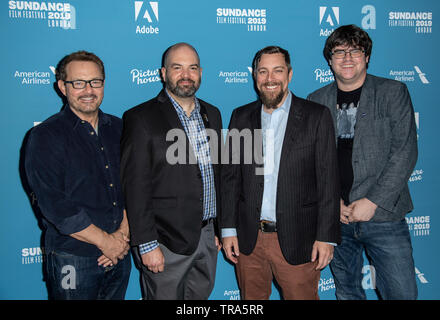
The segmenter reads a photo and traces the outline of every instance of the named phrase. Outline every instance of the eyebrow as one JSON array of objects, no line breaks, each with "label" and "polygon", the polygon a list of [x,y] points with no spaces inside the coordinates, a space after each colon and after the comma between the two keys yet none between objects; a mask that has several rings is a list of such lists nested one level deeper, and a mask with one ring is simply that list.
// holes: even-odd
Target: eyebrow
[{"label": "eyebrow", "polygon": [[[182,64],[178,63],[173,63],[169,66],[171,67],[176,66],[183,66]],[[199,64],[195,63],[197,64],[192,64],[188,66],[192,67],[195,66],[200,67]]]},{"label": "eyebrow", "polygon": [[[271,69],[279,69],[277,68],[287,69],[287,66],[279,65],[280,66],[276,66]],[[268,69],[267,67],[258,67],[257,70]]]}]

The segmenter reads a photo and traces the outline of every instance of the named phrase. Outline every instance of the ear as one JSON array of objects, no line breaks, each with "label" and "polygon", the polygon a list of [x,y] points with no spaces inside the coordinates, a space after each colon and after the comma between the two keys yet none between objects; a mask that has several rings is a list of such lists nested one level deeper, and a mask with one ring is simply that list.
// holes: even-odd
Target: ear
[{"label": "ear", "polygon": [[163,67],[160,69],[161,72],[162,79],[165,83],[166,75],[166,69],[167,68]]},{"label": "ear", "polygon": [[290,69],[288,77],[289,77],[289,84],[291,82],[293,74],[293,69]]},{"label": "ear", "polygon": [[368,65],[369,61],[370,56],[367,56],[366,58],[366,62]]},{"label": "ear", "polygon": [[59,80],[58,80],[57,84],[60,91],[62,92],[64,96],[67,96],[66,91],[66,86],[64,82],[65,81]]}]

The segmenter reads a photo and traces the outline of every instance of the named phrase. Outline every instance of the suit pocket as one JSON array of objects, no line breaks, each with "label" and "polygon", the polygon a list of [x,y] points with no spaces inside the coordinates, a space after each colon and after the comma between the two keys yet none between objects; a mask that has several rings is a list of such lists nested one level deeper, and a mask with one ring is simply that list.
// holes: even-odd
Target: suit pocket
[{"label": "suit pocket", "polygon": [[317,201],[313,201],[313,202],[304,203],[302,204],[302,208],[308,208],[313,207],[318,205],[318,202]]},{"label": "suit pocket", "polygon": [[153,208],[159,209],[168,208],[172,208],[177,206],[177,199],[174,197],[153,197]]}]

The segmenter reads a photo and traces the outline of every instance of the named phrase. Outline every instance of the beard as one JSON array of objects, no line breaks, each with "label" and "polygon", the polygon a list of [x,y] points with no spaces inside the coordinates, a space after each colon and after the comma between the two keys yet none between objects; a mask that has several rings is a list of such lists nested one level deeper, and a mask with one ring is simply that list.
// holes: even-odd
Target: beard
[{"label": "beard", "polygon": [[[178,97],[183,98],[193,97],[198,89],[199,89],[201,83],[201,79],[198,83],[188,78],[183,78],[174,83],[169,79],[166,79],[166,88],[172,92],[172,93]],[[179,83],[183,81],[188,81],[192,84],[186,85],[182,85]]]},{"label": "beard", "polygon": [[[83,95],[79,97],[76,99],[67,99],[70,107],[77,111],[78,112],[87,115],[93,114],[97,112],[99,108],[102,101],[102,98],[101,98],[94,94],[91,94],[87,95]],[[90,98],[94,99],[94,102],[89,104],[82,102],[81,101],[82,98]]]},{"label": "beard", "polygon": [[268,93],[262,90],[259,91],[259,95],[262,102],[265,107],[269,109],[276,109],[283,99],[284,95],[285,97],[285,92],[281,86],[282,84],[278,82],[267,82],[262,85],[263,89],[266,86],[279,85],[281,89],[278,93],[274,92],[270,92]]}]

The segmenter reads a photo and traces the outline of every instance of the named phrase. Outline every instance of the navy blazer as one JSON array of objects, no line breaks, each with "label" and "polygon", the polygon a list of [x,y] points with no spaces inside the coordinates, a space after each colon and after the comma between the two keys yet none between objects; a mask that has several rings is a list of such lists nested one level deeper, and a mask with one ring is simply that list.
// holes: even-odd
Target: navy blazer
[{"label": "navy blazer", "polygon": [[[357,113],[353,145],[352,160],[354,179],[349,198],[350,202],[366,197],[379,206],[371,221],[395,221],[400,220],[413,209],[413,205],[408,186],[408,180],[412,173],[417,160],[418,153],[416,125],[412,102],[406,85],[398,81],[382,78],[367,74],[362,90]],[[336,128],[337,84],[334,82],[308,95],[308,99],[327,106],[331,110]]]}]

